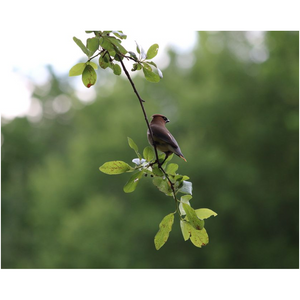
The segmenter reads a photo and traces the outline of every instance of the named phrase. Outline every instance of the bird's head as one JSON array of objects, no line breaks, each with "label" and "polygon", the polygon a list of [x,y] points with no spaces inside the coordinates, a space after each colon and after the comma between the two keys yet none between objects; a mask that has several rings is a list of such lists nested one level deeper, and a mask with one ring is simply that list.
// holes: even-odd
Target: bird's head
[{"label": "bird's head", "polygon": [[156,114],[152,115],[153,120],[152,118],[152,121],[157,122],[155,121],[159,122],[162,122],[167,123],[171,121],[169,119],[163,115],[159,114]]}]

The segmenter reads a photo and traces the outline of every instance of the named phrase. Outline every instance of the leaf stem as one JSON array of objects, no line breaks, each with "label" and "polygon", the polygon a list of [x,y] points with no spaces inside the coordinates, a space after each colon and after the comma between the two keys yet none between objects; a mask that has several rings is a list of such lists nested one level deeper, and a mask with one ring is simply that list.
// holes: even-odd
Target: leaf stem
[{"label": "leaf stem", "polygon": [[101,51],[100,51],[95,55],[89,58],[87,62],[91,61],[91,60],[100,55],[103,50]]}]

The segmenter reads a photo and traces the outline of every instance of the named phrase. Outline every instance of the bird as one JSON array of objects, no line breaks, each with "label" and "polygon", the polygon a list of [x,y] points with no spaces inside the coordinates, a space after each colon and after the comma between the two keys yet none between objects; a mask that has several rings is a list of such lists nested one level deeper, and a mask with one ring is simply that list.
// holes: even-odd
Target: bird
[{"label": "bird", "polygon": [[147,132],[147,137],[150,145],[154,146],[166,155],[164,161],[159,165],[162,165],[168,157],[170,155],[173,153],[175,154],[187,162],[186,158],[183,155],[179,146],[177,142],[173,136],[166,127],[165,124],[171,121],[165,116],[160,114],[154,114],[150,123],[149,126],[151,129],[153,137],[153,141],[151,135],[149,128]]}]

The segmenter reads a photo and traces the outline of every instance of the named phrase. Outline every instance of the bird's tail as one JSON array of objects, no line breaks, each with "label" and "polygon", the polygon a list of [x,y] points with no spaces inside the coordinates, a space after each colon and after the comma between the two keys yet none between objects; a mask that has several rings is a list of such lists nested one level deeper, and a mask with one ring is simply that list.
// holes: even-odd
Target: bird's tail
[{"label": "bird's tail", "polygon": [[187,161],[183,155],[179,155],[180,159],[181,157],[186,163]]}]

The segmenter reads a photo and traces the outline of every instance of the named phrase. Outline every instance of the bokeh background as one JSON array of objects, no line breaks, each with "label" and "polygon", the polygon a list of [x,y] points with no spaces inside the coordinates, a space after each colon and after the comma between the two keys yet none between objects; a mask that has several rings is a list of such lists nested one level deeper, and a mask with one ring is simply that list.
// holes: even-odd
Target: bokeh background
[{"label": "bokeh background", "polygon": [[163,113],[171,120],[168,127],[179,143],[188,163],[174,156],[173,161],[180,165],[179,172],[189,176],[193,184],[192,207],[206,207],[218,212],[218,217],[207,219],[206,226],[210,239],[209,245],[200,249],[183,240],[177,217],[168,241],[159,251],[155,250],[153,240],[162,217],[174,210],[173,200],[159,192],[149,178],[143,178],[135,192],[127,195],[121,190],[131,174],[112,176],[101,173],[98,168],[106,161],[115,160],[131,161],[136,156],[126,143],[129,135],[142,150],[147,144],[146,125],[137,99],[125,77],[116,77],[108,70],[98,70],[98,82],[90,94],[74,89],[74,78],[56,72],[51,65],[47,67],[48,81],[42,84],[31,81],[31,110],[26,116],[9,120],[2,117],[1,186],[1,240],[2,268],[299,268],[299,32],[197,32],[197,41],[191,52],[180,54],[168,49],[168,63],[163,70],[164,78],[157,84],[149,83],[141,76],[134,76],[135,85],[144,100],[149,119],[153,113]]}]

